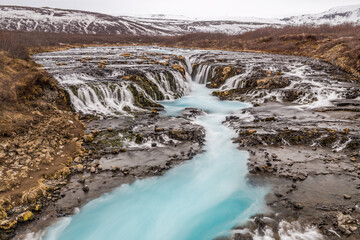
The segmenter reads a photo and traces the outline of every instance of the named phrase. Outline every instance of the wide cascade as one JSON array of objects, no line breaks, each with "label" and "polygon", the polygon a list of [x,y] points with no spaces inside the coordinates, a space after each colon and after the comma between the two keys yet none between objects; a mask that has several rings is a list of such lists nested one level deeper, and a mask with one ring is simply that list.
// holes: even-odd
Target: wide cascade
[{"label": "wide cascade", "polygon": [[[321,106],[331,106],[333,98],[344,98],[344,87],[332,83],[330,74],[325,72],[321,74],[313,66],[314,62],[304,58],[265,54],[163,48],[136,46],[129,47],[112,47],[75,49],[59,52],[38,54],[33,58],[55,77],[66,91],[74,109],[81,114],[96,116],[96,126],[105,129],[105,122],[140,121],[135,127],[135,132],[130,128],[132,134],[139,130],[138,125],[142,130],[157,134],[148,137],[145,142],[136,143],[136,139],[126,139],[125,135],[118,136],[126,151],[152,149],[153,145],[168,150],[174,156],[172,144],[162,145],[165,141],[170,142],[163,131],[156,133],[158,121],[171,121],[167,126],[169,131],[178,125],[198,127],[206,132],[204,151],[190,160],[167,171],[164,175],[150,178],[138,179],[130,185],[126,184],[86,204],[73,216],[63,218],[45,231],[29,234],[27,239],[40,239],[53,240],[70,239],[181,240],[207,240],[232,234],[245,233],[240,230],[231,230],[236,226],[246,223],[250,217],[264,211],[265,205],[264,196],[270,192],[267,186],[253,186],[247,182],[248,166],[248,152],[238,150],[232,139],[238,137],[228,117],[226,122],[231,125],[222,124],[228,115],[233,115],[237,122],[253,124],[255,117],[248,110],[242,110],[249,105],[240,101],[249,102],[258,106],[271,101],[296,103],[296,109],[311,109]],[[300,239],[322,239],[316,229],[310,228],[304,229],[281,220],[277,233],[266,227],[264,232],[245,230],[256,239],[276,239],[274,234],[278,234],[281,239],[293,239],[292,235]],[[110,172],[114,162],[122,160],[123,155],[115,157],[111,148],[100,162]],[[197,117],[187,116],[186,108],[196,108]],[[190,148],[199,143],[199,153],[203,142],[203,138],[199,141],[188,142]],[[169,159],[161,151],[152,153],[157,158]],[[158,146],[155,137],[162,138]],[[153,155],[144,165],[154,160]],[[157,116],[160,109],[163,116]],[[231,99],[235,101],[220,100],[218,99]]]},{"label": "wide cascade", "polygon": [[[165,108],[164,115],[173,116],[179,115],[184,108],[197,108],[205,111],[203,115],[194,120],[196,124],[202,125],[206,130],[206,144],[203,153],[198,155],[192,160],[170,170],[164,176],[140,180],[130,185],[124,185],[112,192],[92,201],[83,207],[78,214],[63,219],[49,228],[40,238],[45,239],[119,239],[134,240],[142,239],[154,240],[213,239],[220,236],[229,234],[230,229],[238,224],[244,223],[253,215],[264,209],[264,196],[269,192],[267,188],[250,186],[246,181],[247,167],[247,152],[238,150],[231,140],[237,134],[222,124],[226,115],[237,114],[241,117],[240,110],[248,105],[235,101],[220,101],[215,97],[211,96],[211,90],[204,85],[211,69],[203,67],[193,74],[192,81],[188,83],[191,90],[190,94],[176,100],[166,100],[160,102]],[[187,68],[187,76],[191,76],[191,69]],[[121,91],[125,99],[129,95]],[[147,78],[151,79],[149,73]],[[109,94],[104,91],[104,95]]]}]

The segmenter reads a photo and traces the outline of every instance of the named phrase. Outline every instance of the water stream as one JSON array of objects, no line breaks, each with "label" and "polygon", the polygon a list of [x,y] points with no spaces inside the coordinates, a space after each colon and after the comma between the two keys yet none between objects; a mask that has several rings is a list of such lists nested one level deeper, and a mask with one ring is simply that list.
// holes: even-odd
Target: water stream
[{"label": "water stream", "polygon": [[49,228],[43,239],[49,240],[74,239],[90,239],[163,240],[190,240],[213,239],[217,236],[227,234],[230,229],[236,225],[246,222],[251,216],[261,211],[264,206],[264,197],[267,192],[267,188],[256,188],[248,185],[246,181],[247,167],[247,152],[239,151],[231,140],[236,134],[221,123],[227,114],[236,113],[247,104],[229,101],[220,101],[210,95],[211,91],[203,85],[192,83],[191,88],[191,94],[178,100],[162,102],[165,107],[167,115],[178,115],[185,107],[195,107],[205,110],[207,114],[196,119],[196,123],[204,126],[206,130],[206,140],[205,152],[197,156],[192,160],[167,172],[164,176],[137,181],[131,185],[124,185],[113,192],[91,202],[82,208],[80,212],[72,217],[66,218]]},{"label": "water stream", "polygon": [[[306,59],[262,54],[222,52],[216,51],[197,51],[143,47],[96,48],[74,49],[61,52],[40,54],[35,57],[36,61],[44,66],[59,82],[68,93],[74,110],[81,113],[109,117],[124,115],[130,115],[134,112],[146,111],[144,107],[159,101],[165,108],[163,114],[169,116],[179,116],[182,110],[188,107],[202,109],[205,113],[193,121],[206,129],[206,142],[203,153],[196,156],[191,160],[170,170],[163,176],[138,180],[130,185],[123,185],[112,192],[88,203],[75,216],[63,218],[43,232],[29,236],[29,239],[62,240],[80,239],[167,240],[209,240],[221,236],[229,235],[234,226],[244,224],[252,216],[264,210],[265,204],[264,197],[270,190],[266,187],[255,187],[248,184],[246,176],[248,172],[247,165],[248,153],[237,149],[237,145],[232,143],[232,138],[236,137],[236,133],[222,124],[226,116],[231,114],[246,119],[241,110],[249,105],[238,101],[221,101],[211,95],[212,91],[204,86],[215,76],[216,70],[228,65],[237,66],[238,71],[236,75],[226,80],[220,89],[246,88],[253,74],[262,73],[261,69],[267,69],[273,72],[280,71],[281,75],[291,80],[285,90],[294,91],[305,89],[307,94],[300,94],[295,103],[324,105],[334,95],[339,97],[343,95],[342,90],[330,82],[328,73],[321,75],[311,67],[312,62]],[[264,102],[270,99],[277,99],[280,103],[286,94],[280,89],[261,89],[253,88],[247,93],[254,102]],[[296,237],[296,239],[322,239],[313,228],[303,231],[294,230],[284,223],[283,227],[291,231],[279,235],[281,239],[295,239],[296,234],[302,234],[303,238]],[[253,239],[274,239],[273,232],[268,229],[268,234]],[[97,63],[104,58],[107,62],[106,68],[98,68]],[[174,69],[177,64],[183,66],[185,73]],[[127,80],[133,75],[140,76],[140,80]],[[162,65],[163,61],[168,61],[169,65]],[[56,62],[67,63],[60,66]],[[123,57],[124,53],[132,57]],[[178,55],[185,56],[182,60]]]}]

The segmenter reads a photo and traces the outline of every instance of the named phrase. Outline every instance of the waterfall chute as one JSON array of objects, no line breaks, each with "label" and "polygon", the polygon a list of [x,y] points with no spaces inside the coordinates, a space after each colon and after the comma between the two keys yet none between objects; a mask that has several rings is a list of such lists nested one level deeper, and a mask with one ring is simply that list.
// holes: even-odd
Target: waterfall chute
[{"label": "waterfall chute", "polygon": [[87,85],[85,84],[71,88],[66,86],[65,89],[68,93],[73,106],[76,111],[85,114],[113,115],[122,114],[127,114],[125,107],[129,110],[138,111],[143,111],[139,107],[134,106],[134,99],[132,94],[128,87],[127,83],[112,84],[108,84],[98,83],[100,84]]}]

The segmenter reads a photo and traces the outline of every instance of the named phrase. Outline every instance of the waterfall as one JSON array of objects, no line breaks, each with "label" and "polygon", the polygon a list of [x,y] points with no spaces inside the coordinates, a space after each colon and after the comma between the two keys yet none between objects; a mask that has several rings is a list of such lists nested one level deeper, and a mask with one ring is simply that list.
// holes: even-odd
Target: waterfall
[{"label": "waterfall", "polygon": [[111,116],[119,114],[127,114],[127,111],[123,110],[126,108],[133,111],[141,111],[143,110],[134,105],[134,99],[129,87],[129,83],[111,84],[107,84],[100,83],[91,85],[85,84],[74,87],[65,87],[65,89],[69,95],[72,104],[75,110],[84,114],[90,114],[109,115]]},{"label": "waterfall", "polygon": [[226,90],[236,88],[244,88],[244,83],[246,83],[242,80],[244,80],[254,71],[253,66],[249,65],[251,66],[246,66],[246,68],[245,72],[238,75],[236,75],[226,80],[225,84],[221,87],[221,90]]},{"label": "waterfall", "polygon": [[189,57],[186,57],[184,58],[185,60],[187,72],[191,75],[193,71],[192,64],[192,63]]},{"label": "waterfall", "polygon": [[192,72],[193,80],[196,83],[202,84],[206,84],[208,81],[210,76],[212,79],[214,71],[210,74],[212,67],[211,65],[203,64],[205,65],[201,65],[196,68],[195,71]]},{"label": "waterfall", "polygon": [[[155,78],[159,77],[158,75],[148,72],[145,74],[147,79],[151,81],[156,85],[158,89],[162,94],[164,96],[165,100],[173,100],[173,93],[170,89],[170,87],[168,81],[165,79],[160,77],[160,84]],[[157,100],[163,100],[161,99],[154,99]]]},{"label": "waterfall", "polygon": [[[144,72],[145,78],[137,81],[131,81],[119,80],[117,76],[125,75],[123,71],[116,70],[105,76],[106,80],[83,73],[57,73],[54,76],[69,95],[73,108],[78,112],[85,114],[90,114],[108,116],[115,116],[121,114],[129,114],[129,111],[145,111],[137,103],[135,98],[140,96],[146,101],[154,104],[160,100],[173,100],[182,96],[189,94],[189,82],[192,80],[187,71],[185,77],[178,71],[171,70],[159,72]],[[153,85],[145,87],[143,83],[149,80]],[[138,96],[134,96],[133,88],[138,94]]]}]

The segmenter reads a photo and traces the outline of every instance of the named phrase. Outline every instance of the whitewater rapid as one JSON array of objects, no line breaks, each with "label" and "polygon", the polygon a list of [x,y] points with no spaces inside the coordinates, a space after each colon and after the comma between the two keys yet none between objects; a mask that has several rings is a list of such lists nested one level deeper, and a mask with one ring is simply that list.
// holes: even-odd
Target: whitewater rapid
[{"label": "whitewater rapid", "polygon": [[[73,108],[79,113],[110,117],[146,111],[136,104],[135,97],[140,95],[149,102],[159,102],[165,107],[164,116],[179,116],[184,108],[197,108],[203,110],[205,114],[194,119],[194,123],[203,126],[206,131],[206,143],[203,153],[196,156],[191,160],[170,170],[164,176],[138,180],[130,185],[123,185],[114,191],[88,203],[73,216],[63,218],[46,230],[28,235],[27,239],[61,240],[68,239],[181,240],[195,240],[210,239],[242,232],[241,230],[231,230],[236,226],[244,224],[253,216],[266,210],[264,197],[269,193],[269,188],[250,185],[247,181],[247,152],[238,150],[232,139],[238,135],[222,123],[227,115],[234,115],[244,120],[253,117],[242,113],[242,109],[250,105],[236,101],[221,101],[211,95],[212,90],[205,87],[214,76],[217,68],[225,64],[222,60],[215,64],[209,60],[216,59],[227,59],[226,65],[232,64],[243,68],[235,76],[227,79],[219,90],[227,90],[235,88],[246,88],[247,79],[251,79],[254,73],[264,68],[264,61],[269,70],[282,72],[283,76],[291,79],[291,84],[285,90],[293,91],[307,87],[307,94],[301,95],[296,102],[313,106],[323,106],[335,95],[339,97],[343,91],[332,84],[328,78],[324,78],[309,66],[284,56],[262,55],[213,51],[209,52],[184,50],[140,47],[125,47],[123,48],[100,48],[92,48],[71,50],[69,57],[65,52],[37,56],[38,62],[43,63],[47,70],[52,73],[69,95]],[[278,230],[266,228],[264,233],[248,230],[242,231],[251,235],[255,239],[283,239],[323,239],[315,228],[303,228],[296,223],[289,223],[282,221]],[[246,93],[253,96],[254,102],[263,102],[275,97],[280,103],[284,94],[278,89],[264,89],[265,94],[258,89]],[[174,63],[184,67],[185,74],[163,64],[154,65],[152,61],[161,61],[169,58]],[[90,56],[93,51],[100,55],[81,66],[80,61],[74,61],[74,56],[80,57]],[[109,65],[104,69],[98,69],[95,64],[106,56]],[[140,81],[135,80],[129,81],[124,78],[136,73],[144,78]],[[58,60],[68,63],[61,69],[55,64]],[[133,56],[125,59],[118,54],[124,52]],[[150,90],[141,84],[146,81],[152,84]],[[142,62],[144,54],[150,59],[148,63]],[[159,95],[152,95],[154,86],[159,91]],[[177,55],[184,55],[183,60]]]},{"label": "whitewater rapid", "polygon": [[245,223],[251,216],[264,210],[264,197],[268,192],[267,188],[250,186],[246,181],[247,167],[246,162],[248,156],[247,152],[239,151],[231,139],[236,136],[234,132],[222,124],[227,114],[235,114],[248,105],[238,102],[220,101],[210,95],[211,91],[203,85],[193,83],[191,87],[191,94],[178,100],[162,102],[166,110],[165,114],[173,116],[178,115],[185,107],[195,107],[203,110],[208,113],[195,119],[195,123],[204,126],[206,130],[206,141],[205,152],[197,156],[192,160],[167,172],[164,176],[137,181],[130,185],[124,185],[112,192],[92,201],[83,207],[78,214],[63,219],[49,228],[40,238],[48,240],[75,239],[97,239],[156,240],[212,239],[221,235],[227,235],[232,228],[236,225]]}]

